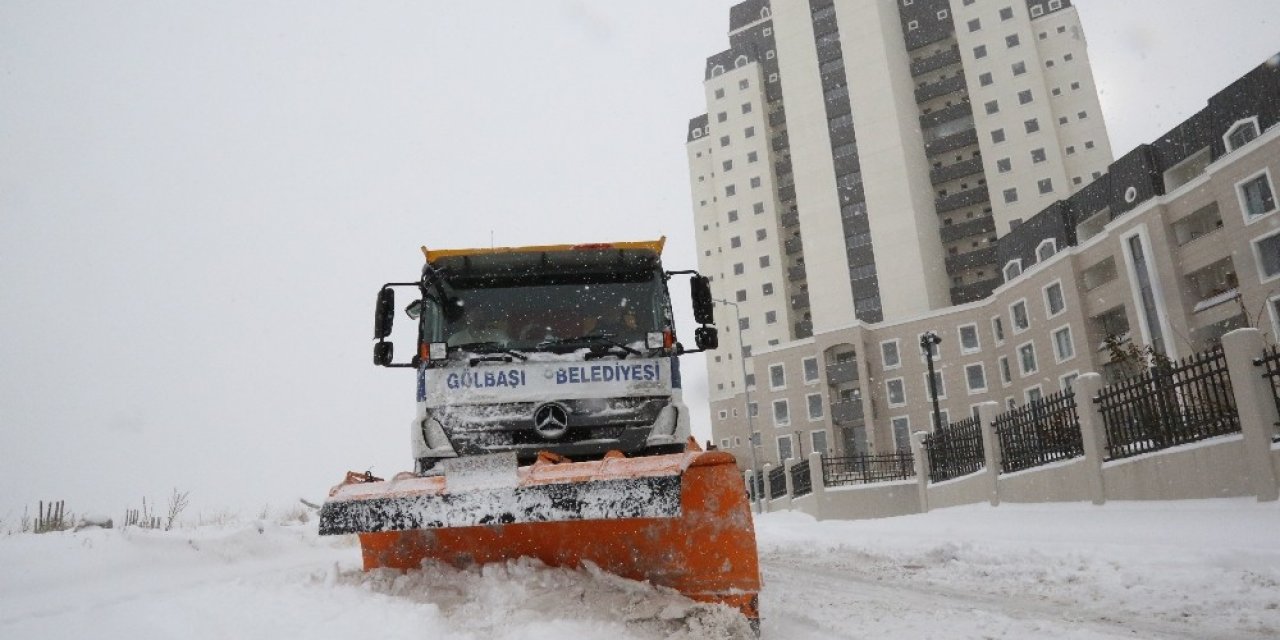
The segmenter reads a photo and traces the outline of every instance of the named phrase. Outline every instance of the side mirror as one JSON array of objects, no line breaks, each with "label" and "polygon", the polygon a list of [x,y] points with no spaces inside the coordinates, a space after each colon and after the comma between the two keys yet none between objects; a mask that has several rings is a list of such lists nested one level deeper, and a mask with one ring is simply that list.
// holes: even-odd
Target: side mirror
[{"label": "side mirror", "polygon": [[695,345],[700,350],[714,350],[718,348],[718,330],[714,327],[700,327],[695,330]]},{"label": "side mirror", "polygon": [[374,345],[373,356],[374,364],[378,366],[390,366],[393,359],[393,343],[389,342],[379,342]]},{"label": "side mirror", "polygon": [[690,288],[695,322],[702,325],[714,324],[714,305],[709,280],[706,276],[695,275],[690,278]]},{"label": "side mirror", "polygon": [[381,340],[390,335],[394,319],[395,303],[395,295],[393,290],[389,288],[384,288],[379,291],[377,299],[375,314],[375,328],[374,339]]}]

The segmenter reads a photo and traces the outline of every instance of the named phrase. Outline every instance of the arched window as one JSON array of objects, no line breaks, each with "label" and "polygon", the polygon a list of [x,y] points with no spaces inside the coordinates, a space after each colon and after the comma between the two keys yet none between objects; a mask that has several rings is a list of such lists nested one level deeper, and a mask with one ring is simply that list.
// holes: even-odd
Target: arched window
[{"label": "arched window", "polygon": [[748,57],[744,55],[740,55],[735,59],[734,66],[735,68],[739,68],[745,66],[749,62]]},{"label": "arched window", "polygon": [[1233,151],[1243,146],[1259,136],[1257,116],[1254,116],[1243,120],[1237,121],[1228,131],[1224,138],[1228,152]]},{"label": "arched window", "polygon": [[718,76],[724,73],[725,69],[722,65],[714,65],[711,71],[711,76],[713,77]]},{"label": "arched window", "polygon": [[760,14],[760,19],[767,19],[771,17],[771,11],[770,7],[766,6],[761,9]]},{"label": "arched window", "polygon": [[1038,261],[1043,262],[1056,254],[1057,248],[1055,239],[1046,239],[1039,244],[1036,251]]},{"label": "arched window", "polygon": [[1016,259],[1008,262],[1003,269],[1003,273],[1005,282],[1008,282],[1019,276],[1022,272],[1022,264],[1020,259]]}]

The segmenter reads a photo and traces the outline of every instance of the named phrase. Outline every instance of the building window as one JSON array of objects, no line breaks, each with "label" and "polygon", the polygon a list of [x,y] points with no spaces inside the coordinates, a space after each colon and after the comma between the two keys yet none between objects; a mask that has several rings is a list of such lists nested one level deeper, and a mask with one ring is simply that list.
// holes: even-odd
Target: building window
[{"label": "building window", "polygon": [[741,106],[741,114],[749,114],[752,110],[752,103],[743,103]]},{"label": "building window", "polygon": [[[1050,0],[1048,4],[1050,10],[1055,11],[1061,9],[1062,5],[1061,0]],[[1065,31],[1065,26],[1061,26],[1057,28],[1060,34]]]},{"label": "building window", "polygon": [[972,353],[980,350],[980,341],[977,329],[976,324],[962,325],[958,328],[959,340],[962,353]]},{"label": "building window", "polygon": [[737,210],[729,210],[727,213],[727,218],[728,222],[732,223],[737,221],[739,216]]},{"label": "building window", "polygon": [[1015,334],[1023,332],[1029,328],[1029,317],[1026,306],[1025,300],[1020,300],[1010,306],[1012,322]]},{"label": "building window", "polygon": [[1006,47],[1011,48],[1018,46],[1020,43],[1019,36],[1016,34],[1012,34],[1006,37]]},{"label": "building window", "polygon": [[806,398],[808,413],[808,417],[810,421],[816,421],[821,420],[824,416],[823,399],[821,394],[808,394]]},{"label": "building window", "polygon": [[1013,64],[1011,68],[1013,76],[1018,76],[1026,73],[1026,66],[1024,61],[1020,61]]},{"label": "building window", "polygon": [[1040,129],[1038,122],[1038,119],[1033,118],[1028,120],[1024,121],[1024,125],[1025,129],[1028,134],[1034,133],[1039,131]]},{"label": "building window", "polygon": [[999,106],[997,100],[987,101],[984,105],[985,111],[988,114],[994,114],[999,112]]},{"label": "building window", "polygon": [[967,22],[967,25],[969,32],[975,32],[981,29],[980,19],[972,19]]},{"label": "building window", "polygon": [[986,391],[985,371],[983,363],[977,363],[965,366],[966,380],[969,394],[979,393]]},{"label": "building window", "polygon": [[1269,171],[1265,170],[1237,184],[1237,191],[1246,222],[1250,222],[1275,211],[1276,203],[1270,178]]},{"label": "building window", "polygon": [[999,15],[1002,21],[1006,21],[1013,18],[1013,11],[1011,7],[1004,7],[999,10]]},{"label": "building window", "polygon": [[762,214],[764,211],[764,205],[761,201],[753,204],[753,214]]},{"label": "building window", "polygon": [[896,339],[887,341],[881,343],[883,369],[889,369],[898,368],[901,364],[899,348],[899,341]]},{"label": "building window", "polygon": [[1026,389],[1025,393],[1025,397],[1028,404],[1036,403],[1041,400],[1043,396],[1040,384]]},{"label": "building window", "polygon": [[725,420],[728,416],[728,412],[725,410],[719,410],[718,412],[718,416],[720,420]]},{"label": "building window", "polygon": [[[738,84],[740,90],[744,90],[749,87],[749,83],[748,79],[741,79]],[[745,56],[741,56],[738,60],[745,62]]]},{"label": "building window", "polygon": [[1023,105],[1030,103],[1033,99],[1031,90],[1022,90],[1018,94],[1019,103]]},{"label": "building window", "polygon": [[725,112],[719,112],[717,115],[717,122],[725,122],[727,119],[727,113]]},{"label": "building window", "polygon": [[993,143],[997,143],[996,144],[1004,142],[1006,138],[1005,133],[1003,129],[996,129],[991,132],[991,136]]},{"label": "building window", "polygon": [[938,20],[946,20],[949,16],[949,10],[944,9],[937,12],[936,15]]},{"label": "building window", "polygon": [[1062,287],[1060,282],[1055,282],[1045,287],[1044,292],[1045,301],[1048,317],[1053,317],[1061,313],[1065,310],[1065,301]]},{"label": "building window", "polygon": [[1038,180],[1037,184],[1038,188],[1040,194],[1047,194],[1052,192],[1053,190],[1052,180],[1048,178]]},{"label": "building window", "polygon": [[1018,347],[1018,352],[1020,368],[1020,373],[1022,377],[1033,374],[1038,370],[1034,346],[1034,343],[1029,342]]},{"label": "building window", "polygon": [[811,440],[811,447],[812,451],[825,455],[829,454],[827,443],[827,434],[825,430],[815,430],[810,432]]},{"label": "building window", "polygon": [[758,261],[761,268],[765,268],[769,267],[771,263],[770,256],[765,255],[759,257]]},{"label": "building window", "polygon": [[1005,282],[1008,282],[1021,275],[1022,269],[1021,259],[1016,259],[1008,262],[1002,270]]},{"label": "building window", "polygon": [[891,422],[895,449],[900,452],[910,451],[911,447],[910,438],[910,426],[909,417],[905,416],[892,418]]},{"label": "building window", "polygon": [[904,378],[896,378],[885,381],[886,391],[886,402],[891,407],[896,407],[906,405],[904,382]]},{"label": "building window", "polygon": [[1055,351],[1055,358],[1057,363],[1061,363],[1073,358],[1075,354],[1072,340],[1070,327],[1066,326],[1056,330],[1053,334],[1053,339]]},{"label": "building window", "polygon": [[767,311],[765,315],[766,324],[775,324],[777,321],[777,315],[776,311]]},{"label": "building window", "polygon": [[1072,61],[1073,59],[1073,54],[1071,53],[1067,53],[1063,56],[1063,60],[1066,62]]},{"label": "building window", "polygon": [[997,169],[999,173],[1007,173],[1011,171],[1011,160],[1008,158],[1005,158],[997,160],[996,165]]},{"label": "building window", "polygon": [[733,271],[734,275],[743,275],[745,271],[744,263],[735,263],[733,266]]},{"label": "building window", "polygon": [[741,302],[746,301],[747,297],[747,292],[744,290],[737,290],[735,297],[736,301]]},{"label": "building window", "polygon": [[802,360],[803,375],[805,383],[811,383],[819,381],[819,369],[816,357],[810,357]]},{"label": "building window", "polygon": [[733,164],[732,160],[726,160],[722,162],[722,170],[726,172],[732,170]]},{"label": "building window", "polygon": [[1045,149],[1041,148],[1031,150],[1030,155],[1034,163],[1038,163],[1046,161],[1047,157]]},{"label": "building window", "polygon": [[[772,283],[762,283],[762,295],[768,296],[773,294],[774,290]],[[768,313],[774,313],[773,311]]]},{"label": "building window", "polygon": [[1071,145],[1068,145],[1065,149],[1066,155],[1074,155],[1076,151],[1075,147]]},{"label": "building window", "polygon": [[730,238],[730,248],[739,248],[741,245],[741,240],[739,236],[735,236]]},{"label": "building window", "polygon": [[1280,335],[1280,296],[1271,298],[1269,302],[1269,307],[1272,318],[1273,329],[1272,342],[1276,341],[1276,337]]},{"label": "building window", "polygon": [[744,130],[744,136],[747,138],[751,138],[755,136],[755,131],[754,127],[746,127]]},{"label": "building window", "polygon": [[1012,384],[1011,369],[1007,355],[999,358],[1000,373],[1001,372],[1002,385],[1007,386]]},{"label": "building window", "polygon": [[752,151],[747,154],[747,159],[749,163],[753,163],[758,161],[758,154],[756,151]]},{"label": "building window", "polygon": [[761,177],[752,177],[749,182],[751,188],[759,188],[761,185]]},{"label": "building window", "polygon": [[1084,145],[1086,149],[1092,149],[1096,146],[1095,145],[1094,141],[1090,140],[1085,142],[1085,145]]},{"label": "building window", "polygon": [[1005,204],[1010,204],[1015,202],[1018,200],[1017,189],[1015,188],[1011,188],[1003,190],[1003,196]]},{"label": "building window", "polygon": [[993,77],[990,72],[986,72],[979,75],[980,86],[990,86],[993,82]]},{"label": "building window", "polygon": [[1036,252],[1038,261],[1043,262],[1056,254],[1056,239],[1047,239],[1038,244]]},{"label": "building window", "polygon": [[730,185],[725,186],[725,193],[726,197],[730,197],[736,195],[736,185]]},{"label": "building window", "polygon": [[786,385],[785,365],[781,363],[769,365],[770,386],[771,390],[777,390],[784,389]]},{"label": "building window", "polygon": [[1263,282],[1267,282],[1276,278],[1280,278],[1280,233],[1273,234],[1253,241],[1254,250],[1258,261],[1259,269]]},{"label": "building window", "polygon": [[[1040,17],[1044,12],[1043,5],[1039,4],[1035,4],[1030,7],[1030,14],[1032,18]],[[1041,39],[1047,38],[1047,34],[1042,32],[1041,35]]]},{"label": "building window", "polygon": [[1243,146],[1259,136],[1256,116],[1252,118],[1239,122],[1232,127],[1224,137],[1224,141],[1228,151],[1233,151]]},{"label": "building window", "polygon": [[757,241],[761,241],[767,238],[767,233],[766,229],[758,229],[756,232]]},{"label": "building window", "polygon": [[912,20],[907,23],[907,27],[908,31],[914,31],[918,29],[918,21]]},{"label": "building window", "polygon": [[720,139],[720,146],[723,147],[727,146],[730,144],[730,140],[729,136],[722,136]]},{"label": "building window", "polygon": [[973,51],[975,59],[979,59],[987,57],[987,50],[985,45],[980,45],[973,48]]},{"label": "building window", "polygon": [[714,97],[717,99],[722,99],[725,94],[725,90],[722,88],[717,88],[714,93]]},{"label": "building window", "polygon": [[[790,435],[777,436],[777,445],[780,464],[793,457],[793,449]],[[775,423],[784,426],[789,424],[789,415],[785,423],[779,423],[776,414],[777,405],[775,402]],[[786,411],[785,405],[782,410]]]},{"label": "building window", "polygon": [[997,344],[1003,343],[1004,339],[1004,334],[1002,318],[998,316],[991,318],[992,331],[994,339]]}]

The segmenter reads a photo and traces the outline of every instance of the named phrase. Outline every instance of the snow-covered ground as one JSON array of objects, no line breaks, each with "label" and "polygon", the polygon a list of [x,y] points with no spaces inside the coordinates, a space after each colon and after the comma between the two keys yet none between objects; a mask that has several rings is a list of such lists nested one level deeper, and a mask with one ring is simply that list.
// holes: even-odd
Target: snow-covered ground
[{"label": "snow-covered ground", "polygon": [[[1280,638],[1280,506],[1243,499],[1160,503],[972,506],[884,520],[816,522],[800,513],[767,514],[757,520],[764,584],[761,600],[765,638]],[[521,562],[464,571],[434,565],[410,574],[358,571],[358,548],[350,538],[317,538],[313,524],[296,526],[255,523],[164,532],[129,529],[0,536],[0,638],[306,638],[310,640],[372,638],[609,638],[729,638],[743,634],[742,620],[721,608],[693,604],[677,595],[591,571],[570,571]]]}]

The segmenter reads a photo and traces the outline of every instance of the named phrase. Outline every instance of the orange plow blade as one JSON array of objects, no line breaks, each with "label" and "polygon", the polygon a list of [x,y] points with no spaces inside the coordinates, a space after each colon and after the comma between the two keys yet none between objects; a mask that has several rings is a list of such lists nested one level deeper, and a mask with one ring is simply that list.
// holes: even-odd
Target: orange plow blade
[{"label": "orange plow blade", "polygon": [[740,610],[754,624],[758,624],[759,571],[753,523],[743,481],[732,455],[726,452],[693,452],[638,458],[612,456],[593,462],[539,463],[517,469],[510,486],[466,488],[459,482],[451,492],[448,476],[400,478],[386,482],[350,473],[345,484],[336,487],[321,511],[320,534],[359,533],[365,569],[382,568],[416,569],[428,558],[461,567],[524,557],[536,558],[548,565],[575,568],[588,561],[613,574],[672,588],[697,601],[722,603]]}]

